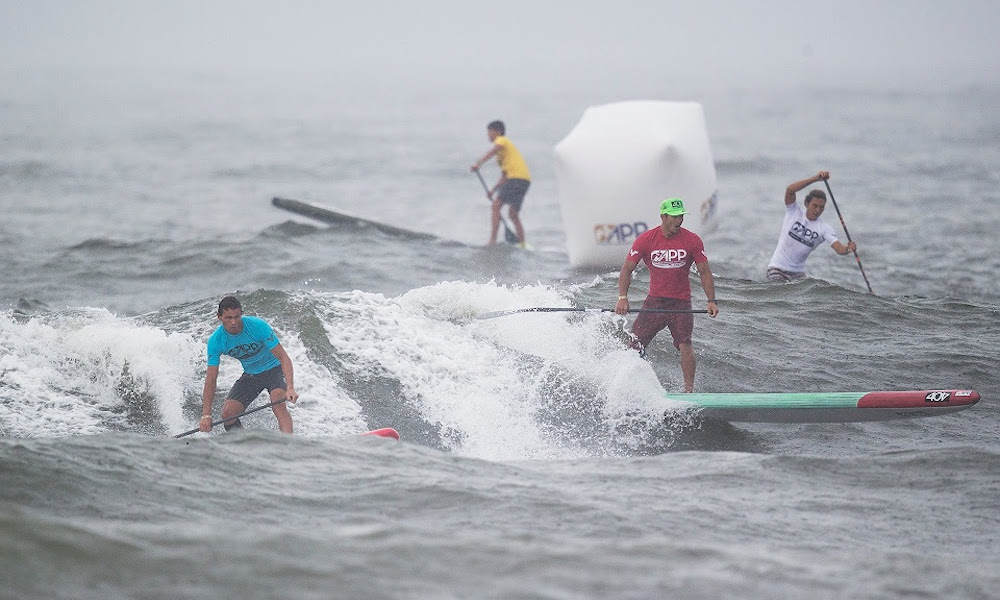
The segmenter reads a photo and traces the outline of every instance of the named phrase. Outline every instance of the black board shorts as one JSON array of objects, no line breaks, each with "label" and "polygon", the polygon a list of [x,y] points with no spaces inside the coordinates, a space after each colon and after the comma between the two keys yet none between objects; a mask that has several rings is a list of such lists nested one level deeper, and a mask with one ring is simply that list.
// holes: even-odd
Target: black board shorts
[{"label": "black board shorts", "polygon": [[498,191],[498,197],[500,200],[501,204],[507,204],[516,210],[520,210],[527,192],[530,186],[530,181],[525,179],[506,179]]},{"label": "black board shorts", "polygon": [[262,390],[266,389],[270,392],[276,389],[287,389],[287,385],[280,365],[258,374],[251,374],[245,373],[237,380],[226,397],[241,403],[246,408],[254,401]]}]

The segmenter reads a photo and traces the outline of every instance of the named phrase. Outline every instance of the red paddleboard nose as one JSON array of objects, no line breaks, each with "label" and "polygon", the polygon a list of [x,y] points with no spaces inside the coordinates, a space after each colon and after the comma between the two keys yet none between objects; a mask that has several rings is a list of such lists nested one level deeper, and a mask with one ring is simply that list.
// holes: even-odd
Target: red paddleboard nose
[{"label": "red paddleboard nose", "polygon": [[401,439],[398,433],[394,428],[382,428],[374,430],[365,433],[362,435],[371,435],[389,438],[392,438],[397,440]]}]

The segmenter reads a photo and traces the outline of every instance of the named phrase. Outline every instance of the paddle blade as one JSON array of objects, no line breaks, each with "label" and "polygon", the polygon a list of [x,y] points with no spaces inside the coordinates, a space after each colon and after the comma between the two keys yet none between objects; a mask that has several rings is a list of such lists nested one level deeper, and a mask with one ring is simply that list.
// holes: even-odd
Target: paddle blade
[{"label": "paddle blade", "polygon": [[510,229],[505,222],[505,239],[508,243],[512,244],[516,244],[518,242],[518,238],[515,232]]}]

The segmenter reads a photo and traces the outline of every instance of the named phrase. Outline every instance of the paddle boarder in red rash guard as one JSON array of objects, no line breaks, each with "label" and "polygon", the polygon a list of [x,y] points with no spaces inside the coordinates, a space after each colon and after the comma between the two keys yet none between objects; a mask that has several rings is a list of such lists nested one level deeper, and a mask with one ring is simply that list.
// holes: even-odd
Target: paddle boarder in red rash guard
[{"label": "paddle boarder in red rash guard", "polygon": [[[713,276],[704,249],[704,244],[699,236],[681,226],[686,213],[682,199],[669,197],[660,204],[661,225],[645,232],[637,238],[625,260],[619,276],[619,296],[615,309],[616,314],[625,314],[629,311],[628,292],[634,270],[640,260],[644,261],[650,273],[650,289],[642,308],[657,309],[691,310],[691,293],[689,275],[691,264],[695,264],[707,299],[707,312],[713,318],[719,313],[715,297]],[[692,392],[694,387],[696,360],[691,343],[694,319],[692,313],[643,313],[635,319],[632,328],[632,347],[643,353],[655,335],[665,327],[669,328],[675,346],[680,352],[680,360],[684,381],[684,392]]]}]

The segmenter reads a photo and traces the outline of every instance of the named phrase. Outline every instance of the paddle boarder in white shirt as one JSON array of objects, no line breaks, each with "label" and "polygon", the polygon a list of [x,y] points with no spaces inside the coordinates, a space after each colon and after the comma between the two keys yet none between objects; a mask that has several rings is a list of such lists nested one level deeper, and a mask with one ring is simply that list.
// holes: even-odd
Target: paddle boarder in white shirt
[{"label": "paddle boarder in white shirt", "polygon": [[828,179],[830,175],[828,171],[821,171],[812,177],[792,183],[786,188],[785,197],[786,213],[776,248],[770,260],[766,274],[767,280],[786,281],[805,277],[805,263],[810,253],[824,242],[830,242],[832,248],[838,255],[846,255],[856,249],[856,244],[852,241],[845,245],[839,241],[833,228],[820,219],[827,201],[826,194],[821,190],[812,190],[807,194],[802,207],[796,203],[796,194],[810,185]]}]

